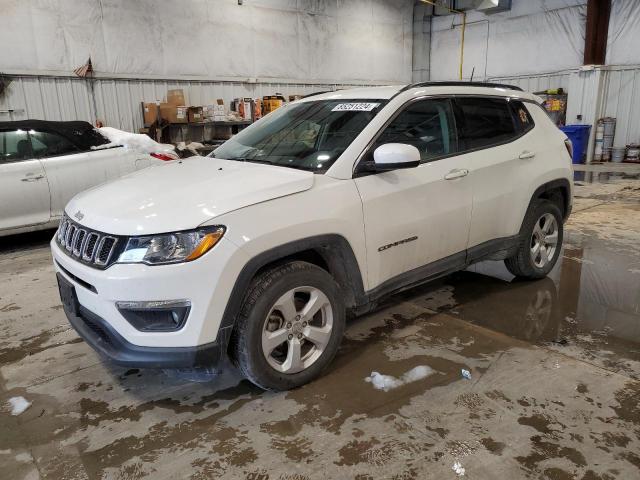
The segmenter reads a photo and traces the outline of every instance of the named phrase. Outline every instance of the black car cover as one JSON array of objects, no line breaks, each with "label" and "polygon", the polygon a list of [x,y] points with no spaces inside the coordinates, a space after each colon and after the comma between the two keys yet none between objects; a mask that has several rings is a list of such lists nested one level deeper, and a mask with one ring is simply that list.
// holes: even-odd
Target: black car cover
[{"label": "black car cover", "polygon": [[21,121],[0,122],[0,131],[21,129],[24,130],[34,130],[40,132],[45,132],[56,133],[66,138],[82,150],[88,150],[95,147],[109,143],[109,140],[106,138],[88,122],[80,121],[70,121],[64,122],[60,121],[28,120]]}]

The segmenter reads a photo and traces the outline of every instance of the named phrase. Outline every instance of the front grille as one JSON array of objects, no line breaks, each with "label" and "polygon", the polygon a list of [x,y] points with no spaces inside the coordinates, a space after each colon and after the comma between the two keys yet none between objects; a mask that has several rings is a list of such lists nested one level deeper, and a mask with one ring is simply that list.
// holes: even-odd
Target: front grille
[{"label": "front grille", "polygon": [[68,255],[83,263],[93,267],[103,269],[108,267],[116,260],[121,248],[125,247],[121,238],[86,228],[68,218],[65,214],[56,234],[56,242]]}]

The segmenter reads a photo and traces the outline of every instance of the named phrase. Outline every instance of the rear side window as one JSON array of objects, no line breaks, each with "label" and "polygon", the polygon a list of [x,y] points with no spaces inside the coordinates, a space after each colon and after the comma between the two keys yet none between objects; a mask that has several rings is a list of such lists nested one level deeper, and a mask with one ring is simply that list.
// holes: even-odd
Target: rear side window
[{"label": "rear side window", "polygon": [[32,144],[33,152],[36,157],[48,157],[69,154],[78,152],[78,149],[68,140],[64,137],[55,133],[43,132],[34,132],[32,131],[30,136]]},{"label": "rear side window", "polygon": [[399,114],[385,129],[376,141],[371,151],[372,152],[380,145],[388,143],[399,143],[413,145],[420,151],[421,161],[426,162],[447,155],[456,151],[456,142],[453,116],[449,99],[429,99],[416,102],[410,105]]},{"label": "rear side window", "polygon": [[23,130],[14,130],[12,131],[0,131],[0,163],[8,163],[25,160],[32,158],[31,145],[27,131]]},{"label": "rear side window", "polygon": [[524,103],[516,100],[513,100],[508,102],[513,114],[516,125],[521,135],[533,129],[534,125],[534,121]]},{"label": "rear side window", "polygon": [[511,110],[507,101],[503,99],[472,97],[460,97],[454,99],[459,146],[459,151],[465,151],[483,148],[506,142],[520,135],[516,128]]}]

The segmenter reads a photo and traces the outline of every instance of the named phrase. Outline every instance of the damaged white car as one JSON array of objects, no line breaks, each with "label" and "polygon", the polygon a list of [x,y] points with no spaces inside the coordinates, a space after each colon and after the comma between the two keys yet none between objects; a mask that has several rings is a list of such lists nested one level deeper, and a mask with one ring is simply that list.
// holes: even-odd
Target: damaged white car
[{"label": "damaged white car", "polygon": [[148,139],[156,145],[158,149],[140,148],[126,148],[126,139],[138,136],[108,128],[96,130],[87,122],[58,122],[33,120],[0,122],[0,236],[55,227],[61,218],[64,207],[74,195],[89,188],[165,160],[171,160],[179,158],[167,148]]}]

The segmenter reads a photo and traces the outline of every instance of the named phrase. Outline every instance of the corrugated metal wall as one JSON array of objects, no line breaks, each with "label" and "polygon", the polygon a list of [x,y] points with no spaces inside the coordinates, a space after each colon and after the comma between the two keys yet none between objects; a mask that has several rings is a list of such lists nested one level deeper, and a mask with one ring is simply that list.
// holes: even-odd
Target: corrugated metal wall
[{"label": "corrugated metal wall", "polygon": [[623,147],[631,143],[640,143],[640,66],[607,66],[584,70],[576,69],[547,74],[497,78],[491,80],[517,85],[529,92],[541,91],[545,89],[563,87],[568,91],[567,123],[589,123],[605,116],[617,118],[616,132],[614,143],[614,147]]},{"label": "corrugated metal wall", "polygon": [[631,143],[640,143],[640,66],[625,68],[619,67],[604,72],[602,84],[603,92],[603,105],[602,116],[608,116],[617,118],[614,142],[614,147],[623,147]]},{"label": "corrugated metal wall", "polygon": [[[143,126],[140,103],[163,100],[168,89],[180,88],[184,90],[187,102],[193,105],[211,103],[220,97],[228,104],[232,98],[245,96],[254,98],[276,93],[305,95],[313,92],[358,86],[351,84],[298,84],[179,81],[110,79],[97,79],[92,82],[95,92],[95,106],[88,81],[76,78],[25,76],[14,77],[7,92],[0,100],[0,120],[16,120],[29,118],[53,120],[79,120],[93,121],[94,115],[107,125],[134,132]],[[614,146],[619,147],[632,143],[640,143],[640,66],[624,67],[601,67],[593,70],[581,71],[577,69],[551,73],[494,78],[490,80],[520,86],[523,90],[532,92],[561,87],[569,92],[567,123],[590,123],[593,118],[607,116],[618,118]]]},{"label": "corrugated metal wall", "polygon": [[25,119],[66,120],[84,120],[93,122],[94,117],[103,121],[105,125],[136,133],[143,125],[141,102],[153,102],[157,100],[163,100],[168,89],[180,88],[184,90],[187,103],[191,105],[209,104],[221,97],[228,106],[232,98],[243,97],[255,98],[278,93],[286,95],[295,94],[305,95],[315,92],[358,86],[343,84],[299,84],[181,81],[110,79],[96,79],[92,81],[95,97],[95,106],[89,81],[77,78],[70,78],[38,76],[14,77],[7,92],[0,100],[0,121]]},{"label": "corrugated metal wall", "polygon": [[520,76],[492,78],[489,81],[514,85],[519,87],[528,92],[536,92],[554,88],[561,88],[568,89],[571,72],[569,71],[562,72],[558,72],[545,74],[535,74]]}]

